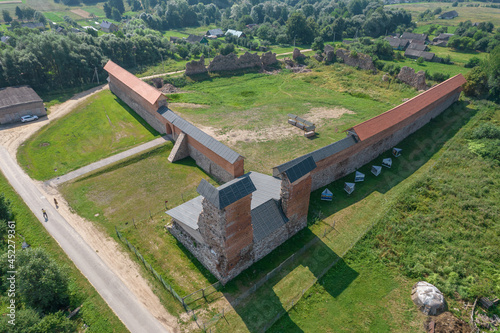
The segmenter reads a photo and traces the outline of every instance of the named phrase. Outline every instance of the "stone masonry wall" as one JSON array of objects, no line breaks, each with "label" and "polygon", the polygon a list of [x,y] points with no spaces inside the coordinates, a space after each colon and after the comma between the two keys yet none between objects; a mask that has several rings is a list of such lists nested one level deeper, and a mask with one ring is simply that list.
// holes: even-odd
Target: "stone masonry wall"
[{"label": "stone masonry wall", "polygon": [[231,53],[225,56],[221,55],[216,56],[209,65],[207,69],[211,72],[230,71],[252,68],[261,67],[261,60],[258,54],[252,54],[247,52],[239,57],[235,54]]},{"label": "stone masonry wall", "polygon": [[205,199],[202,200],[203,209],[198,221],[199,230],[210,252],[214,256],[200,253],[206,257],[202,262],[207,262],[206,267],[224,284],[236,276],[253,263],[253,231],[251,221],[251,194],[226,207],[222,210],[218,209]]},{"label": "stone masonry wall", "polygon": [[186,63],[186,68],[185,75],[190,76],[192,75],[203,74],[207,73],[208,71],[205,65],[205,60],[204,56],[201,56],[199,61],[194,60],[190,62]]},{"label": "stone masonry wall", "polygon": [[254,262],[256,262],[264,257],[272,251],[291,237],[288,231],[286,224],[276,230],[272,233],[258,242],[255,242],[253,246],[254,258]]},{"label": "stone masonry wall", "polygon": [[35,102],[33,103],[29,103],[18,105],[13,106],[0,110],[0,124],[5,124],[19,122],[21,121],[21,117],[27,115],[36,115],[39,117],[45,116],[46,114],[45,108],[43,102]]},{"label": "stone masonry wall", "polygon": [[281,191],[280,195],[282,204],[282,209],[285,215],[290,221],[286,224],[289,236],[290,237],[307,225],[307,216],[309,205],[309,201],[312,181],[311,174],[306,175],[292,184],[289,181],[286,174],[282,174]]},{"label": "stone masonry wall", "polygon": [[357,57],[352,57],[350,54],[352,53],[348,50],[342,49],[338,49],[335,54],[338,59],[342,59],[346,65],[358,68],[358,67],[365,70],[369,70],[376,71],[376,69],[370,56],[362,53],[357,53]]},{"label": "stone masonry wall", "polygon": [[420,71],[416,74],[414,69],[406,66],[403,66],[400,71],[398,75],[398,79],[407,84],[417,89],[418,90],[426,90],[427,86],[425,80],[425,73],[424,71]]},{"label": "stone masonry wall", "polygon": [[130,107],[146,121],[150,125],[157,131],[161,134],[166,134],[166,121],[167,120],[163,121],[156,117],[157,116],[153,113],[157,113],[157,108],[153,110],[154,107],[152,106],[146,101],[136,93],[126,86],[114,78],[110,74],[110,80],[109,84],[110,90]]},{"label": "stone masonry wall", "polygon": [[361,166],[369,162],[384,152],[396,145],[408,136],[427,124],[431,119],[436,117],[458,99],[460,93],[460,89],[447,95],[400,124],[396,127],[386,130],[378,135],[358,143],[342,151],[323,160],[316,162],[317,168],[311,172],[312,181],[311,192],[334,181],[354,171]]}]

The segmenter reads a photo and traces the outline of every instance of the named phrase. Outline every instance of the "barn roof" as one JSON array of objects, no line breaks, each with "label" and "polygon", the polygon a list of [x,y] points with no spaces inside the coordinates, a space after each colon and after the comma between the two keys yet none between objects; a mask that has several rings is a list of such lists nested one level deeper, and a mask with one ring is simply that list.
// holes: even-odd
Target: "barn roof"
[{"label": "barn roof", "polygon": [[16,87],[9,87],[0,89],[0,109],[6,108],[18,105],[26,104],[36,102],[44,102],[31,87],[27,86],[18,86]]},{"label": "barn roof", "polygon": [[414,43],[410,43],[410,45],[408,47],[409,51],[410,50],[425,51],[427,48],[428,47],[424,44]]},{"label": "barn roof", "polygon": [[422,51],[420,50],[407,48],[404,55],[406,57],[412,57],[417,58],[421,57],[425,60],[428,61],[432,61],[434,58],[435,54],[430,52]]},{"label": "barn roof", "polygon": [[146,83],[132,74],[110,60],[104,67],[104,71],[105,70],[111,75],[115,77],[122,83],[135,92],[143,98],[148,102],[153,105],[163,94],[155,88]]},{"label": "barn roof", "polygon": [[227,161],[232,164],[236,162],[241,155],[204,132],[181,117],[176,114],[171,110],[163,106],[158,109],[158,113],[164,118],[172,124],[207,148]]},{"label": "barn roof", "polygon": [[443,13],[438,17],[440,18],[451,18],[458,17],[458,12],[454,10],[451,11]]},{"label": "barn roof", "polygon": [[401,36],[402,39],[417,40],[425,41],[426,40],[428,36],[425,34],[409,33],[411,32],[404,32]]},{"label": "barn roof", "polygon": [[357,125],[352,128],[354,130],[361,141],[371,137],[399,123],[415,114],[423,108],[430,105],[441,98],[463,85],[466,81],[462,74],[459,74],[435,86],[400,105],[375,117]]}]

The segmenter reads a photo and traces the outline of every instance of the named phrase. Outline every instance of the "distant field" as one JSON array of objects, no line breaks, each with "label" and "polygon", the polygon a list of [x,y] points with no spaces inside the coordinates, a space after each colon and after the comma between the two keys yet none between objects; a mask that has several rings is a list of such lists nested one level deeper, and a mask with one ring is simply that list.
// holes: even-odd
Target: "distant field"
[{"label": "distant field", "polygon": [[52,21],[57,23],[60,22],[64,22],[64,19],[56,14],[51,12],[47,12],[43,13],[46,18]]},{"label": "distant field", "polygon": [[[418,25],[435,24],[433,23],[449,26],[458,25],[458,22],[469,20],[476,22],[491,21],[496,27],[500,27],[500,9],[496,8],[483,7],[487,3],[481,2],[475,2],[459,3],[459,7],[452,7],[450,2],[425,2],[421,3],[414,3],[390,5],[384,6],[388,8],[394,7],[399,8],[403,8],[412,14],[414,21],[418,21],[418,14],[423,12],[428,9],[433,10],[441,6],[443,12],[454,10],[458,12],[459,16],[450,20],[437,19],[438,14],[435,19],[418,23]],[[479,4],[479,7],[466,7],[466,4]]]},{"label": "distant field", "polygon": [[28,173],[32,177],[39,180],[46,180],[78,168],[145,142],[149,141],[158,136],[157,132],[148,125],[132,110],[124,103],[117,99],[110,91],[106,90],[89,98],[75,110],[66,116],[47,125],[25,142],[18,152],[18,160],[20,164]]},{"label": "distant field", "polygon": [[105,13],[103,9],[99,7],[94,6],[92,7],[84,7],[83,9],[88,12],[95,15],[95,16],[100,17],[105,17]]},{"label": "distant field", "polygon": [[[410,59],[405,59],[399,61],[395,60],[391,61],[384,61],[382,62],[397,65],[401,67],[406,66],[413,68],[417,71],[423,70],[424,71],[428,71],[432,74],[437,73],[441,73],[453,76],[460,73],[464,74],[471,70],[470,68],[466,68],[462,65],[456,64],[445,64],[434,62],[425,62],[421,64],[417,64],[416,60]],[[452,57],[455,56],[451,53],[451,49],[447,52],[444,50],[447,48],[443,48],[442,52],[437,46],[432,50],[439,50],[435,53],[439,56],[444,56],[448,54]],[[482,57],[481,55],[477,55],[478,57]],[[475,54],[471,54],[470,57],[471,57]]]}]

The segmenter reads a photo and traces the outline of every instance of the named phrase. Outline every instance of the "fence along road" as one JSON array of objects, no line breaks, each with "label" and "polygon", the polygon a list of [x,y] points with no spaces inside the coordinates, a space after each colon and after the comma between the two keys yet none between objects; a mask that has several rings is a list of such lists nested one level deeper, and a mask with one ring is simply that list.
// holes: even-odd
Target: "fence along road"
[{"label": "fence along road", "polygon": [[[4,147],[0,145],[0,168],[7,179],[47,230],[78,268],[86,277],[128,329],[133,333],[154,332],[168,332],[160,322],[149,312],[119,278],[99,257],[65,219],[52,206],[32,181],[17,164]],[[49,217],[48,223],[41,219],[41,213],[42,208],[46,209]]]}]

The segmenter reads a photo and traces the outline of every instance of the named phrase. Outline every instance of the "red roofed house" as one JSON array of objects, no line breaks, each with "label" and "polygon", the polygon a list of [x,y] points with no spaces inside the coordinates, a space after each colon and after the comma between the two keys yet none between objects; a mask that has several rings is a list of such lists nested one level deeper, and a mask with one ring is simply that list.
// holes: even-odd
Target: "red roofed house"
[{"label": "red roofed house", "polygon": [[156,130],[162,134],[166,133],[166,120],[156,111],[162,106],[168,106],[167,98],[158,90],[135,76],[110,60],[103,68],[108,72],[109,76],[108,80],[111,91],[133,109]]}]

